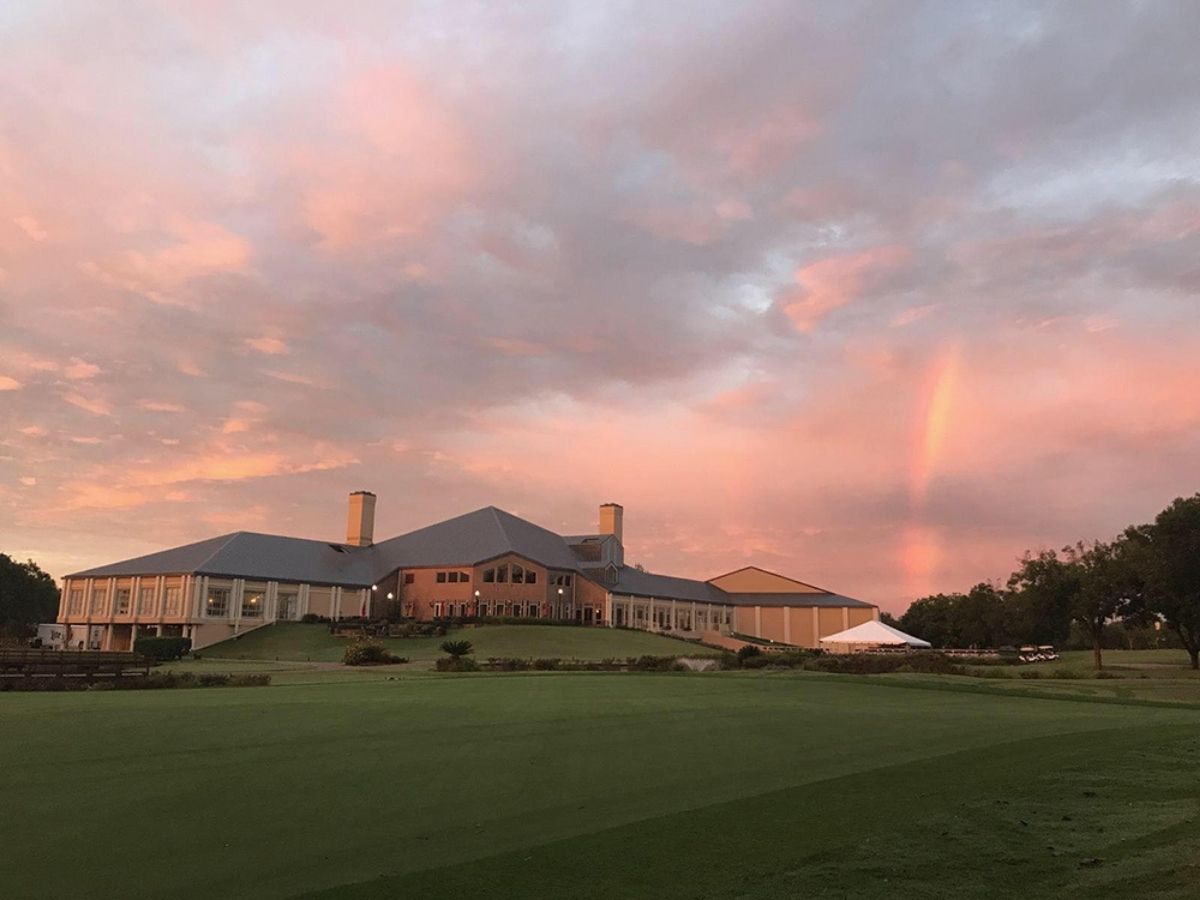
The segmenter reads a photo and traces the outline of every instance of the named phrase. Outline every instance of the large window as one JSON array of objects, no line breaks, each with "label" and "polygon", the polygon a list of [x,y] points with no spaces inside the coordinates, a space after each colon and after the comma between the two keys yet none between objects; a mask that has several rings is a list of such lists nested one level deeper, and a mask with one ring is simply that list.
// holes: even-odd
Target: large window
[{"label": "large window", "polygon": [[100,614],[105,611],[107,600],[107,591],[102,588],[95,588],[92,593],[90,610],[92,614]]},{"label": "large window", "polygon": [[522,584],[526,581],[524,577],[525,573],[523,567],[514,563],[512,566],[512,583],[517,584]]},{"label": "large window", "polygon": [[277,616],[278,620],[286,621],[295,620],[297,611],[297,594],[293,592],[280,592],[277,596],[278,611]]},{"label": "large window", "polygon": [[229,612],[229,604],[230,590],[222,588],[214,588],[209,590],[206,602],[205,612],[207,617],[226,617]]},{"label": "large window", "polygon": [[531,569],[525,569],[525,584],[537,584],[537,573]]},{"label": "large window", "polygon": [[496,580],[496,572],[494,568],[484,570],[482,580],[485,583],[494,583]]},{"label": "large window", "polygon": [[70,613],[75,615],[82,614],[83,610],[83,590],[79,588],[74,588],[70,590],[69,601],[69,607]]},{"label": "large window", "polygon": [[115,613],[118,615],[128,615],[131,607],[131,590],[122,588],[115,591]]},{"label": "large window", "polygon": [[411,572],[406,572],[404,575],[404,584],[413,584],[415,581],[415,573]]},{"label": "large window", "polygon": [[167,587],[165,590],[165,615],[178,615],[180,611],[181,588],[177,587]]},{"label": "large window", "polygon": [[436,583],[446,583],[447,579],[447,573],[443,571],[436,572]]},{"label": "large window", "polygon": [[572,576],[569,574],[558,574],[553,576],[551,583],[557,586],[571,586]]},{"label": "large window", "polygon": [[247,618],[261,618],[263,615],[263,609],[265,602],[265,596],[263,592],[258,590],[246,590],[243,594],[241,609],[241,616]]},{"label": "large window", "polygon": [[153,614],[154,610],[154,588],[150,587],[141,587],[139,591],[138,606],[137,611],[139,616],[148,616]]}]

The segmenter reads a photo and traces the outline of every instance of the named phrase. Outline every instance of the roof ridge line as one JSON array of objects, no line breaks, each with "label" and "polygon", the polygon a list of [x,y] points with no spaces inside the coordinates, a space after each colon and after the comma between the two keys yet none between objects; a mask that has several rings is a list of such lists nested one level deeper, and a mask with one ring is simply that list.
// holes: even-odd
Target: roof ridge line
[{"label": "roof ridge line", "polygon": [[236,531],[229,534],[226,540],[221,543],[211,554],[195,566],[194,571],[198,572],[211,561],[237,537],[246,532]]}]

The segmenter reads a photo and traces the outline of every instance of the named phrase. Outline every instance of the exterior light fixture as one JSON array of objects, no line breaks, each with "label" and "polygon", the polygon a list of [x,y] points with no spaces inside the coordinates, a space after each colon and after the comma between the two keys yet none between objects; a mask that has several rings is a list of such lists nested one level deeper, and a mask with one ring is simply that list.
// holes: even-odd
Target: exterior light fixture
[{"label": "exterior light fixture", "polygon": [[387,597],[389,601],[394,599],[394,595],[392,592],[388,592]]}]

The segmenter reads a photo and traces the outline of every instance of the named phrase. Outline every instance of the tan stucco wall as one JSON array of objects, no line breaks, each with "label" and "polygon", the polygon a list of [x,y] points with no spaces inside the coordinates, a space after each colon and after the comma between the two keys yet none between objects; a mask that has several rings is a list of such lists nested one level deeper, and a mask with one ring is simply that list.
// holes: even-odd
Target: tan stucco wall
[{"label": "tan stucco wall", "polygon": [[788,608],[791,644],[803,647],[814,647],[818,645],[814,631],[812,609],[807,607],[797,608]]},{"label": "tan stucco wall", "polygon": [[877,608],[849,608],[849,626],[852,627],[871,621],[877,618],[878,612]]},{"label": "tan stucco wall", "polygon": [[821,608],[818,610],[819,624],[819,637],[827,636],[838,632],[844,630],[843,619],[843,608],[839,607],[833,607],[831,608]]},{"label": "tan stucco wall", "polygon": [[760,618],[761,631],[759,636],[765,639],[780,642],[785,642],[785,631],[784,624],[786,611],[784,607],[761,607]]},{"label": "tan stucco wall", "polygon": [[755,567],[748,567],[711,580],[710,583],[730,593],[823,593],[819,588]]}]

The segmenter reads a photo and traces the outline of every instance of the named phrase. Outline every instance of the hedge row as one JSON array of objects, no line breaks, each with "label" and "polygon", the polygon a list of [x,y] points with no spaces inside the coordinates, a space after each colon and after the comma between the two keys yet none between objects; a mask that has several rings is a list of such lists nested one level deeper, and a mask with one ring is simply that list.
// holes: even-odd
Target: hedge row
[{"label": "hedge row", "polygon": [[183,637],[153,636],[145,636],[134,639],[133,651],[155,661],[168,661],[180,659],[190,651],[192,644],[191,639]]},{"label": "hedge row", "polygon": [[141,690],[217,687],[221,686],[240,687],[269,686],[271,679],[270,674],[243,674],[154,672],[146,676],[134,676],[99,680],[89,683],[81,678],[42,677],[30,679],[0,679],[0,691],[44,691],[49,692],[72,691]]}]

